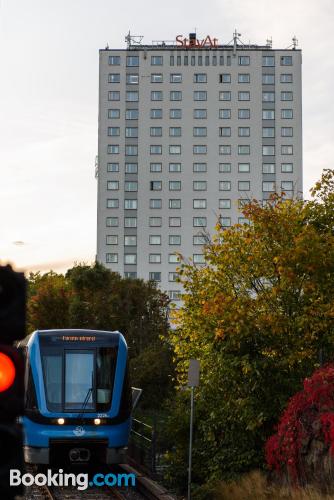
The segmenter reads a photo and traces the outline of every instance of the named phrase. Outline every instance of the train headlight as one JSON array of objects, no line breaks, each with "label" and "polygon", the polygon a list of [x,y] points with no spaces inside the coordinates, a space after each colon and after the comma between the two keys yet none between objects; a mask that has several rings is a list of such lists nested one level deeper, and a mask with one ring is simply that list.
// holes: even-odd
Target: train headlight
[{"label": "train headlight", "polygon": [[100,425],[101,424],[101,420],[99,418],[95,418],[94,420],[94,424],[96,425]]},{"label": "train headlight", "polygon": [[58,418],[57,423],[60,425],[64,425],[65,421],[64,418]]}]

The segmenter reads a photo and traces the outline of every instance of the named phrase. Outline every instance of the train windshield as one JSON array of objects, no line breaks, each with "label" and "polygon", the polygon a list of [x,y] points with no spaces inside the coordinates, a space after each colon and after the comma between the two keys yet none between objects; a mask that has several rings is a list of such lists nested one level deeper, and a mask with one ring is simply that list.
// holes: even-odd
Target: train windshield
[{"label": "train windshield", "polygon": [[117,347],[101,347],[90,350],[72,350],[57,348],[48,348],[42,354],[47,405],[50,411],[107,411],[111,405],[117,356]]}]

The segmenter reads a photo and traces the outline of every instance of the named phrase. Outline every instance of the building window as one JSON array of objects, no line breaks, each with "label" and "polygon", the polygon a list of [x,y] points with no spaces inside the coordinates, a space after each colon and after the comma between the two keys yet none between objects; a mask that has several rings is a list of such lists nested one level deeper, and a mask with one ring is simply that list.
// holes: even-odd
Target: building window
[{"label": "building window", "polygon": [[181,119],[182,117],[182,110],[180,109],[170,109],[169,117],[172,119]]},{"label": "building window", "polygon": [[275,137],[275,128],[273,127],[263,127],[262,130],[262,137],[265,138],[271,138]]},{"label": "building window", "polygon": [[132,272],[126,271],[128,272],[124,272],[124,278],[131,279],[135,279],[137,278],[137,274],[136,272]]},{"label": "building window", "polygon": [[246,66],[250,65],[250,57],[248,56],[239,56],[238,60],[238,64],[240,65],[244,65]]},{"label": "building window", "polygon": [[193,172],[196,173],[200,173],[207,172],[207,164],[205,163],[193,163]]},{"label": "building window", "polygon": [[222,173],[230,173],[231,171],[231,163],[219,163],[219,172]]},{"label": "building window", "polygon": [[181,101],[182,99],[182,91],[170,91],[170,101]]},{"label": "building window", "polygon": [[207,218],[205,217],[193,217],[193,226],[196,227],[206,227],[207,223]]},{"label": "building window", "polygon": [[181,227],[181,218],[179,217],[169,217],[169,227]]},{"label": "building window", "polygon": [[275,92],[263,92],[262,95],[262,101],[265,102],[275,102]]},{"label": "building window", "polygon": [[125,137],[128,138],[137,138],[138,136],[138,127],[126,127],[125,130]]},{"label": "building window", "polygon": [[138,164],[136,163],[125,163],[125,173],[128,174],[136,174],[138,171]]},{"label": "building window", "polygon": [[107,217],[106,220],[106,227],[118,227],[119,223],[119,221],[118,217]]},{"label": "building window", "polygon": [[162,83],[163,81],[163,74],[161,73],[154,73],[152,74],[151,75],[151,83]]},{"label": "building window", "polygon": [[219,190],[222,191],[230,191],[231,189],[231,181],[219,181]]},{"label": "building window", "polygon": [[135,181],[125,181],[124,186],[125,193],[126,192],[134,192],[138,191],[138,183]]},{"label": "building window", "polygon": [[230,209],[231,207],[231,200],[229,199],[219,199],[219,208],[222,209]]},{"label": "building window", "polygon": [[207,207],[207,200],[205,199],[193,199],[193,208],[196,209],[206,209]]},{"label": "building window", "polygon": [[262,166],[262,173],[267,174],[275,174],[275,164],[273,163],[263,163]]},{"label": "building window", "polygon": [[193,181],[193,190],[196,191],[205,191],[207,188],[207,181]]},{"label": "building window", "polygon": [[119,163],[107,163],[107,172],[119,172]]},{"label": "building window", "polygon": [[120,109],[108,109],[108,119],[116,119],[120,118]]},{"label": "building window", "polygon": [[281,127],[281,136],[284,137],[292,137],[293,135],[293,127]]},{"label": "building window", "polygon": [[169,181],[169,190],[172,191],[180,191],[181,189],[181,181]]},{"label": "building window", "polygon": [[219,145],[219,154],[222,155],[231,155],[231,145]]},{"label": "building window", "polygon": [[262,66],[267,67],[274,67],[275,65],[275,57],[273,56],[263,56],[262,59]]},{"label": "building window", "polygon": [[194,96],[194,101],[206,101],[207,99],[207,92],[205,91],[194,91],[193,98]]},{"label": "building window", "polygon": [[149,220],[149,226],[152,227],[161,227],[162,223],[162,218],[160,217],[150,217]]},{"label": "building window", "polygon": [[182,133],[182,128],[180,127],[170,127],[169,130],[169,136],[174,137],[180,137]]},{"label": "building window", "polygon": [[219,127],[219,137],[230,137],[231,135],[231,128],[229,127]]},{"label": "building window", "polygon": [[281,56],[280,58],[280,62],[281,66],[292,66],[292,56]]},{"label": "building window", "polygon": [[150,235],[149,238],[149,244],[152,245],[161,245],[161,236],[159,235]]},{"label": "building window", "polygon": [[281,101],[293,101],[293,92],[291,91],[282,91],[281,94]]},{"label": "building window", "polygon": [[150,208],[153,209],[161,209],[162,207],[162,200],[160,199],[150,199]]},{"label": "building window", "polygon": [[193,148],[193,154],[206,154],[207,152],[207,145],[194,145]]},{"label": "building window", "polygon": [[182,83],[182,75],[181,73],[178,73],[174,74],[170,74],[170,83]]},{"label": "building window", "polygon": [[241,101],[249,101],[250,99],[250,92],[248,91],[239,91],[238,94],[238,100]]},{"label": "building window", "polygon": [[153,155],[161,155],[162,153],[162,145],[150,145],[150,154]]},{"label": "building window", "polygon": [[238,109],[238,118],[241,119],[250,119],[250,109]]},{"label": "building window", "polygon": [[178,273],[176,272],[169,272],[168,275],[168,281],[171,282],[176,282],[178,279]]},{"label": "building window", "polygon": [[206,119],[207,117],[207,110],[205,109],[194,109],[193,114],[194,119]]},{"label": "building window", "polygon": [[196,137],[206,137],[207,135],[207,128],[205,127],[193,127],[193,136]]},{"label": "building window", "polygon": [[161,272],[149,272],[149,280],[151,281],[160,282],[161,280]]},{"label": "building window", "polygon": [[207,83],[207,74],[203,73],[198,73],[194,74],[194,83]]},{"label": "building window", "polygon": [[150,172],[152,172],[157,173],[162,172],[162,163],[150,163]]},{"label": "building window", "polygon": [[127,228],[136,228],[137,226],[137,218],[135,217],[125,217],[124,220],[124,227]]},{"label": "building window", "polygon": [[181,154],[181,145],[170,145],[169,148],[169,154],[174,155],[174,154],[176,155]]},{"label": "building window", "polygon": [[108,127],[108,136],[119,136],[120,134],[120,127]]},{"label": "building window", "polygon": [[193,254],[193,260],[194,264],[205,264],[205,258],[203,254]]},{"label": "building window", "polygon": [[293,117],[293,109],[282,109],[281,112],[281,118],[284,119],[292,119]]},{"label": "building window", "polygon": [[181,245],[181,235],[169,235],[169,245]]},{"label": "building window", "polygon": [[219,83],[231,83],[231,74],[230,74],[222,73],[224,74],[219,74]]},{"label": "building window", "polygon": [[126,66],[129,67],[138,67],[139,65],[139,56],[127,56],[126,59]]},{"label": "building window", "polygon": [[231,109],[219,109],[219,118],[222,119],[230,119],[231,117]]},{"label": "building window", "polygon": [[291,145],[282,145],[281,148],[281,154],[284,155],[292,155],[293,153],[293,146]]},{"label": "building window", "polygon": [[151,65],[163,66],[163,56],[157,55],[153,55],[155,56],[151,56]]},{"label": "building window", "polygon": [[135,254],[125,254],[124,257],[124,264],[133,265],[135,265],[137,262],[137,255]]},{"label": "building window", "polygon": [[120,101],[120,92],[118,91],[108,91],[108,101]]},{"label": "building window", "polygon": [[180,262],[180,258],[177,254],[173,253],[170,253],[168,257],[168,262],[174,264],[176,264]]},{"label": "building window", "polygon": [[274,85],[275,83],[275,74],[263,74],[262,77],[262,84],[269,84]]},{"label": "building window", "polygon": [[118,190],[119,188],[119,181],[107,181],[107,190]]},{"label": "building window", "polygon": [[263,110],[262,113],[262,119],[265,120],[274,120],[275,118],[275,110]]},{"label": "building window", "polygon": [[281,166],[281,172],[284,173],[293,173],[293,164],[291,163],[282,163]]},{"label": "building window", "polygon": [[158,254],[154,253],[155,254],[151,253],[149,255],[149,263],[158,264],[162,263],[161,262],[161,255],[159,252]]},{"label": "building window", "polygon": [[172,209],[180,209],[181,207],[181,199],[169,199],[169,208]]},{"label": "building window", "polygon": [[163,117],[163,113],[161,108],[152,108],[150,111],[150,118],[153,119],[161,119]]},{"label": "building window", "polygon": [[173,173],[177,172],[181,172],[181,163],[169,163],[169,172],[173,172]]},{"label": "building window", "polygon": [[118,66],[120,65],[120,56],[109,56],[108,61],[109,65],[113,65]]},{"label": "building window", "polygon": [[128,235],[124,236],[124,246],[136,246],[137,244],[137,237],[136,235],[126,236]]},{"label": "building window", "polygon": [[150,190],[153,191],[158,191],[162,190],[162,181],[154,180],[156,181],[150,181]]},{"label": "building window", "polygon": [[124,209],[129,210],[136,210],[138,207],[138,200],[136,199],[124,199]]},{"label": "building window", "polygon": [[250,189],[250,181],[238,181],[238,190],[241,191],[249,191]]},{"label": "building window", "polygon": [[117,245],[118,243],[118,236],[116,235],[106,235],[106,245]]},{"label": "building window", "polygon": [[132,84],[139,84],[139,73],[133,74],[128,73],[126,76],[126,83],[131,85]]},{"label": "building window", "polygon": [[107,153],[110,154],[119,154],[119,145],[108,145],[107,148]]},{"label": "building window", "polygon": [[227,228],[231,226],[231,218],[229,217],[220,217],[220,220],[219,220],[222,227],[223,228]]},{"label": "building window", "polygon": [[107,199],[107,208],[119,208],[119,200],[117,199]]},{"label": "building window", "polygon": [[219,100],[222,101],[231,101],[231,92],[229,91],[220,91],[219,94]]},{"label": "building window", "polygon": [[162,101],[163,99],[163,92],[161,91],[151,91],[151,101]]},{"label": "building window", "polygon": [[139,116],[139,112],[138,109],[127,109],[125,113],[125,116],[126,120],[137,120]]},{"label": "building window", "polygon": [[250,163],[239,163],[238,166],[238,172],[241,173],[246,173],[250,172]]},{"label": "building window", "polygon": [[118,263],[118,254],[116,253],[106,253],[106,263]]},{"label": "building window", "polygon": [[109,73],[108,76],[108,83],[120,83],[120,74],[118,73]]},{"label": "building window", "polygon": [[129,102],[135,102],[139,101],[139,92],[137,91],[127,91],[126,94],[126,101]]},{"label": "building window", "polygon": [[275,182],[273,181],[267,181],[262,183],[262,188],[263,192],[275,192]]},{"label": "building window", "polygon": [[281,74],[280,77],[280,83],[293,83],[293,76],[290,72],[289,74]]},{"label": "building window", "polygon": [[193,238],[193,245],[205,245],[207,242],[206,237],[203,235],[194,235]]},{"label": "building window", "polygon": [[250,83],[250,74],[248,73],[239,73],[238,76],[238,83]]},{"label": "building window", "polygon": [[291,181],[281,181],[281,189],[284,191],[293,191],[293,182]]},{"label": "building window", "polygon": [[138,146],[136,145],[126,145],[125,148],[125,155],[128,156],[137,156],[138,154]]},{"label": "building window", "polygon": [[273,145],[263,145],[262,148],[262,155],[265,156],[274,156],[275,154],[275,146]]},{"label": "building window", "polygon": [[150,136],[155,137],[161,137],[162,135],[162,127],[150,127]]},{"label": "building window", "polygon": [[250,153],[250,145],[238,145],[238,154],[241,155],[249,155]]},{"label": "building window", "polygon": [[250,135],[250,127],[238,127],[238,136],[241,137],[249,137]]}]

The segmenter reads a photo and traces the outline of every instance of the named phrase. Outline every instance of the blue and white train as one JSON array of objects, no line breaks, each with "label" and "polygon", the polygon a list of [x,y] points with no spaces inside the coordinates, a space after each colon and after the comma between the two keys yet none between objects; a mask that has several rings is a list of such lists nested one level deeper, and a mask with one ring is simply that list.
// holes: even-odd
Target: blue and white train
[{"label": "blue and white train", "polygon": [[26,462],[36,464],[50,464],[58,461],[102,463],[108,464],[123,463],[131,427],[132,394],[128,376],[127,347],[124,337],[118,331],[72,330],[52,330],[36,331],[17,344],[25,353],[26,367],[25,410],[23,419],[24,435],[24,453]]}]

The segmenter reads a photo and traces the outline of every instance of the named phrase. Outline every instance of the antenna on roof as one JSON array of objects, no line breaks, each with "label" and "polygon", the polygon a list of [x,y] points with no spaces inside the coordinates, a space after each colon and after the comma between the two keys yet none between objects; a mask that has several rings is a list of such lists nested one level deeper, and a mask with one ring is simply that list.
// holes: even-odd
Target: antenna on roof
[{"label": "antenna on roof", "polygon": [[131,35],[130,30],[129,31],[127,35],[126,34],[125,40],[127,43],[127,47],[128,49],[132,46],[130,45],[141,45],[141,42],[144,37],[145,36],[137,35]]},{"label": "antenna on roof", "polygon": [[266,47],[271,49],[272,47],[272,37],[271,37],[267,39],[266,42]]},{"label": "antenna on roof", "polygon": [[295,50],[298,45],[298,41],[295,35],[292,39],[293,45],[293,50]]}]

